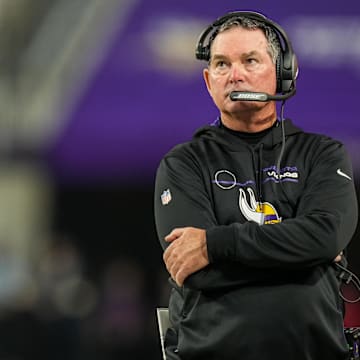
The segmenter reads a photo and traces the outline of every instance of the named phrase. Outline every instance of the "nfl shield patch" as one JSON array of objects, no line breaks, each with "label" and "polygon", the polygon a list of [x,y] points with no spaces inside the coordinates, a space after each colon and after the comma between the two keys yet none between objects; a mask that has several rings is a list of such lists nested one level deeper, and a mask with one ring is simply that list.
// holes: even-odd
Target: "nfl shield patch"
[{"label": "nfl shield patch", "polygon": [[172,198],[171,194],[170,189],[166,189],[161,195],[161,201],[163,205],[165,205],[169,204],[169,203],[172,199]]}]

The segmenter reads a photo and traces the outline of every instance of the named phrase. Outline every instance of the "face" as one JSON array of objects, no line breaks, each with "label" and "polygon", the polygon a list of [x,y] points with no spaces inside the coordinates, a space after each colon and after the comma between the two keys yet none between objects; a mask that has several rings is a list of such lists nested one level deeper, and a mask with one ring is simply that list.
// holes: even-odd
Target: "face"
[{"label": "face", "polygon": [[251,30],[236,26],[218,34],[212,43],[210,64],[208,68],[204,70],[204,77],[207,88],[214,102],[221,112],[222,118],[241,114],[245,112],[257,111],[271,107],[271,111],[275,111],[275,102],[235,101],[230,100],[229,94],[233,91],[266,92],[264,93],[275,94],[276,88],[276,73],[275,66],[268,51],[268,43],[264,34],[261,29]]}]

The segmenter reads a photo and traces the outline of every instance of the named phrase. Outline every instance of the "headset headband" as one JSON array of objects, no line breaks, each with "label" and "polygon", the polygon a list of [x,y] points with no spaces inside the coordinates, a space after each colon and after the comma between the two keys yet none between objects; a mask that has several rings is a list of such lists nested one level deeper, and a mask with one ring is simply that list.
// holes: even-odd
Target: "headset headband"
[{"label": "headset headband", "polygon": [[243,17],[255,20],[268,26],[274,31],[279,41],[280,51],[276,66],[277,70],[277,92],[288,92],[295,87],[295,78],[296,80],[298,70],[296,58],[290,41],[286,33],[282,27],[262,14],[257,12],[247,11],[233,11],[235,12],[230,12],[218,18],[201,33],[198,40],[195,54],[197,59],[208,61],[210,60],[210,49],[212,41],[214,40],[221,25],[231,19],[235,20],[238,18]]}]

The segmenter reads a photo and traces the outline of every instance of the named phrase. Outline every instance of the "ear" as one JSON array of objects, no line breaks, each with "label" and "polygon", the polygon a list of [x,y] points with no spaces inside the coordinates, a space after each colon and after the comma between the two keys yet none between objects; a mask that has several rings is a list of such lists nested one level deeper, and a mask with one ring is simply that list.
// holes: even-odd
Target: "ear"
[{"label": "ear", "polygon": [[204,68],[203,71],[203,76],[207,89],[211,96],[211,85],[209,79],[209,70],[208,68]]}]

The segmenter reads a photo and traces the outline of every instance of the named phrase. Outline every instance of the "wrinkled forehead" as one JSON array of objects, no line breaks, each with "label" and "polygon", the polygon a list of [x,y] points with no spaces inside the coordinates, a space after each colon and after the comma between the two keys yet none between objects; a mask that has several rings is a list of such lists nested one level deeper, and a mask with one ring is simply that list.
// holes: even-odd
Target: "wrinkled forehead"
[{"label": "wrinkled forehead", "polygon": [[265,51],[267,52],[268,46],[268,41],[264,33],[261,29],[257,28],[250,29],[241,27],[235,25],[219,33],[214,39],[211,44],[210,53],[212,55],[219,52],[229,51],[232,52],[243,52],[256,51],[260,52]]}]

